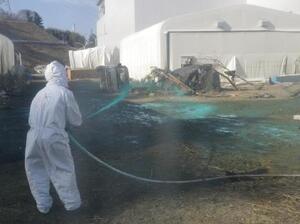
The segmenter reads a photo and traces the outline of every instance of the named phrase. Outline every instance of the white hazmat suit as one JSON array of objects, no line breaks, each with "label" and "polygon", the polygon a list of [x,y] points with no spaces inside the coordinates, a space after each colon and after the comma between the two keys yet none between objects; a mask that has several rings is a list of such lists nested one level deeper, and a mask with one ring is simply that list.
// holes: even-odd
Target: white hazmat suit
[{"label": "white hazmat suit", "polygon": [[73,159],[70,148],[68,135],[65,130],[66,124],[76,126],[80,126],[82,122],[81,114],[77,103],[72,93],[68,88],[68,82],[64,66],[55,61],[48,65],[45,71],[45,75],[47,83],[46,87],[39,91],[33,100],[31,105],[29,119],[30,130],[27,135],[25,158],[25,167],[27,176],[32,194],[36,202],[38,210],[42,213],[48,213],[52,206],[52,198],[50,194],[50,181],[53,184],[58,194],[66,209],[70,211],[75,210],[81,206],[81,200],[77,185]]}]

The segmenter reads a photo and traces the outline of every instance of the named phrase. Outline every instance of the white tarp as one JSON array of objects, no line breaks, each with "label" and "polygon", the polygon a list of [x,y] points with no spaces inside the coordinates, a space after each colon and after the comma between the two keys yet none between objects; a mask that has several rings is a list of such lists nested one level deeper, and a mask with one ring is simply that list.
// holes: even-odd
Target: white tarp
[{"label": "white tarp", "polygon": [[115,62],[114,61],[114,55],[105,48],[95,47],[96,48],[92,48],[81,50],[73,51],[69,51],[69,56],[71,69],[94,69],[99,66],[110,65]]},{"label": "white tarp", "polygon": [[182,59],[188,57],[193,57],[199,59],[208,57],[217,59],[227,66],[228,64],[230,70],[234,70],[240,75],[249,80],[267,80],[269,77],[283,73],[291,74],[298,69],[296,62],[300,56],[300,15],[293,14],[249,5],[237,5],[235,6],[211,10],[181,16],[169,19],[149,28],[132,35],[124,39],[121,44],[121,63],[128,67],[131,78],[142,80],[149,73],[151,66],[172,70],[180,68],[182,63]]},{"label": "white tarp", "polygon": [[14,53],[14,47],[13,43],[9,39],[2,35],[0,35],[0,75],[3,74],[7,73],[14,65],[15,64]]}]

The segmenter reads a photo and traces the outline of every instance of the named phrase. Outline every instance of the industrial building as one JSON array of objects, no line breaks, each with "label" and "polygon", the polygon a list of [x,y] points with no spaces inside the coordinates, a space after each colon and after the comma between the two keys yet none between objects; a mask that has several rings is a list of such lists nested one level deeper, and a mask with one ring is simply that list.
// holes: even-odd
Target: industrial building
[{"label": "industrial building", "polygon": [[122,39],[132,34],[142,30],[167,19],[189,13],[197,12],[209,9],[220,8],[227,6],[238,4],[251,4],[289,12],[300,13],[300,2],[297,0],[225,0],[227,1],[219,0],[184,0],[186,1],[178,0],[153,0],[149,1],[143,0],[98,0],[99,18],[97,25],[97,29],[98,45],[101,47],[106,47],[111,49],[118,48]]},{"label": "industrial building", "polygon": [[264,80],[274,75],[297,73],[299,72],[298,63],[300,55],[300,15],[249,5],[243,4],[233,6],[193,13],[171,18],[134,34],[122,40],[120,51],[121,53],[121,63],[128,66],[131,77],[135,79],[142,79],[149,73],[152,66],[160,68],[173,70],[181,67],[182,63],[190,56],[198,60],[209,59],[216,59],[227,65],[244,77],[250,80]]},{"label": "industrial building", "polygon": [[172,17],[188,13],[200,11],[206,9],[244,3],[247,0],[209,0],[211,1],[203,0],[153,0],[149,1],[141,0],[99,0],[98,4],[99,10],[99,19],[97,25],[97,32],[98,44],[101,48],[104,46],[111,49],[118,48],[122,39],[134,33],[149,27],[155,24]]}]

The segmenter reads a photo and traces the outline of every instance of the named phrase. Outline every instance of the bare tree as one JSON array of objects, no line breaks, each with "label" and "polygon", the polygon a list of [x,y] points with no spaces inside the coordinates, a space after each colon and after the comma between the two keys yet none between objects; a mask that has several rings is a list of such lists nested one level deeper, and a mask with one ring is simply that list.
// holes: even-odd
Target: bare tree
[{"label": "bare tree", "polygon": [[20,10],[17,15],[18,18],[22,20],[29,21],[27,22],[32,22],[39,26],[43,28],[43,20],[40,15],[36,12],[31,10]]}]

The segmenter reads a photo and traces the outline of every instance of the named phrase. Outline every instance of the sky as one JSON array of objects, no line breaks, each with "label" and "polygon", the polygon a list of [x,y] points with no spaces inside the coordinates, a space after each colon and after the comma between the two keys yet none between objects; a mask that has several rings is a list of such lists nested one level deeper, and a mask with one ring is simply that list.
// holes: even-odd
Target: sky
[{"label": "sky", "polygon": [[20,9],[29,9],[38,12],[43,19],[44,25],[46,27],[58,28],[62,29],[73,30],[74,25],[75,23],[75,31],[87,36],[91,33],[91,29],[96,34],[97,10],[97,0],[10,0],[11,7],[13,12],[17,13]]}]

